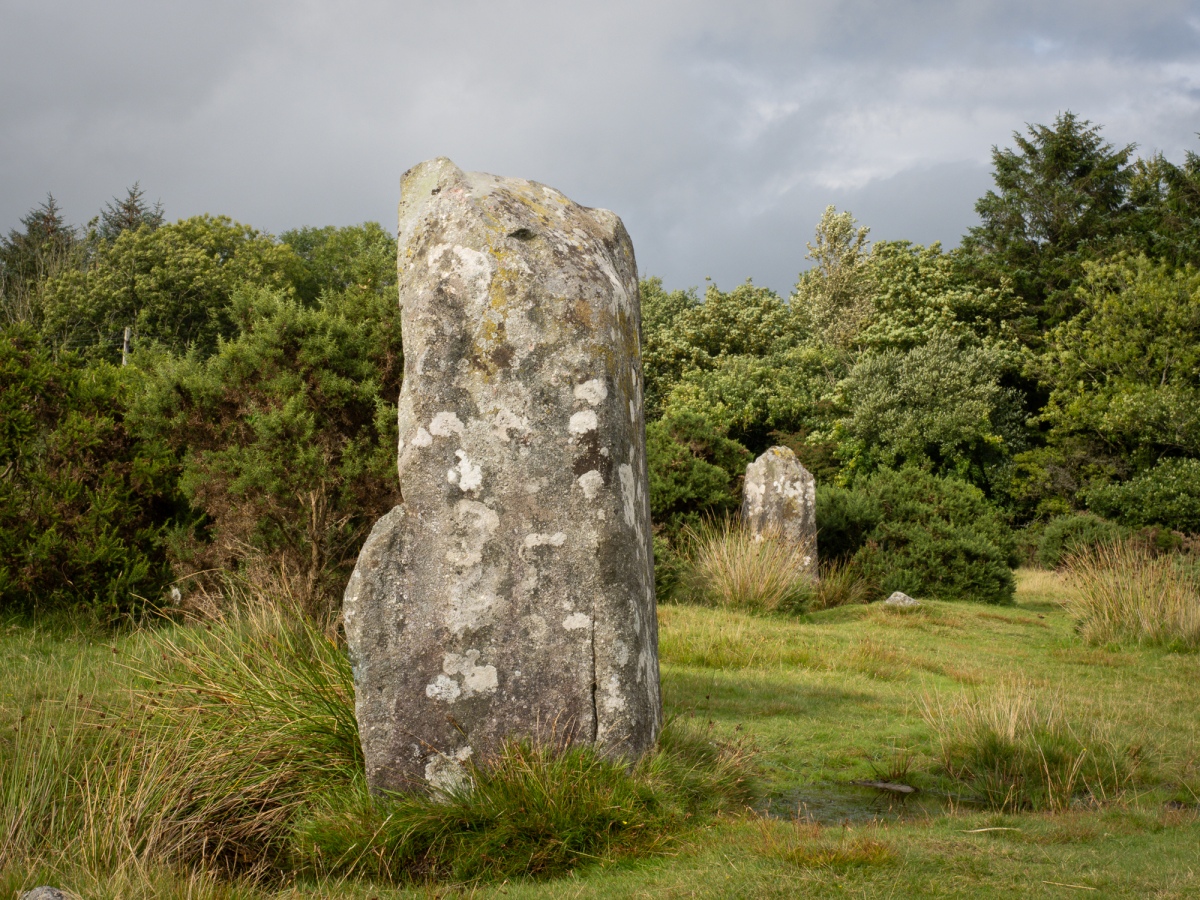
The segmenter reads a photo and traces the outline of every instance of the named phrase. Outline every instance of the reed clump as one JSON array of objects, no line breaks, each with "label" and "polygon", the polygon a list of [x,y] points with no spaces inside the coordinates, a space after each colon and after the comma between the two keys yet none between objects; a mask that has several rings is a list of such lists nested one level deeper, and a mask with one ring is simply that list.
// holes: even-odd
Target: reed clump
[{"label": "reed clump", "polygon": [[689,527],[684,530],[686,565],[682,580],[685,597],[701,604],[731,609],[760,612],[801,612],[807,609],[815,593],[815,546],[785,540],[778,532],[754,533],[734,517],[706,521],[695,528]]},{"label": "reed clump", "polygon": [[1131,784],[1141,761],[1139,746],[1120,744],[1105,726],[1092,715],[1071,716],[1061,695],[1040,690],[1029,682],[1015,678],[990,691],[961,695],[949,699],[927,694],[919,703],[922,716],[933,733],[935,758],[942,773],[967,791],[967,797],[998,811],[1044,810],[1061,811],[1079,803],[1100,803],[1115,799]]},{"label": "reed clump", "polygon": [[1099,545],[1069,557],[1065,569],[1067,582],[1072,592],[1067,606],[1077,619],[1080,635],[1092,645],[1126,641],[1189,651],[1200,649],[1200,583],[1194,559],[1187,554],[1158,553],[1137,539],[1123,539]]}]

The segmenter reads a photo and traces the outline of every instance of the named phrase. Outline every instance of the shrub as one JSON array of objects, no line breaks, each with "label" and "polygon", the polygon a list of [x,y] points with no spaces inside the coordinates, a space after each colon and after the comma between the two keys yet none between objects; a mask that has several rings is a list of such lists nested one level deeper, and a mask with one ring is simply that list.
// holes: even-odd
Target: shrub
[{"label": "shrub", "polygon": [[1062,810],[1083,797],[1095,801],[1111,799],[1130,783],[1138,763],[1136,748],[1119,746],[1092,716],[1069,719],[1063,700],[1023,681],[1013,681],[985,695],[961,696],[947,702],[936,696],[923,697],[921,713],[934,734],[935,754],[942,772],[988,806],[999,811],[1036,810]]},{"label": "shrub", "polygon": [[1017,564],[1015,539],[1005,521],[978,489],[953,477],[938,477],[920,469],[908,468],[900,470],[882,470],[856,483],[852,488],[819,485],[817,495],[818,546],[827,557],[852,558],[867,581],[877,584],[883,595],[896,591],[939,599],[975,599],[991,603],[1010,602],[1016,590],[1010,566]]},{"label": "shrub", "polygon": [[1066,572],[1074,593],[1069,607],[1078,620],[1080,633],[1090,642],[1096,644],[1125,640],[1191,650],[1200,649],[1200,581],[1194,567],[1189,567],[1187,558],[1177,554],[1156,554],[1142,542],[1128,538],[1077,551],[1066,559]]},{"label": "shrub", "polygon": [[756,535],[733,517],[705,522],[695,529],[688,527],[684,533],[688,545],[683,585],[687,597],[697,602],[725,608],[769,612],[798,612],[806,609],[814,593],[812,566],[813,547],[793,543],[771,534]]},{"label": "shrub", "polygon": [[1108,485],[1089,492],[1086,499],[1089,508],[1099,514],[1128,526],[1139,527],[1159,525],[1183,532],[1200,533],[1200,459],[1165,459],[1157,463],[1154,467],[1125,483]]},{"label": "shrub", "polygon": [[651,515],[656,525],[660,525],[672,537],[686,524],[698,525],[703,516],[727,513],[740,508],[740,497],[735,487],[751,459],[750,453],[739,443],[729,438],[724,428],[693,412],[677,411],[647,424],[646,431]]},{"label": "shrub", "polygon": [[309,308],[267,289],[241,288],[230,303],[239,333],[206,359],[196,355],[155,361],[155,376],[136,408],[141,429],[170,443],[182,457],[181,490],[207,518],[202,529],[177,543],[177,560],[185,573],[247,567],[271,572],[312,611],[330,609],[344,587],[349,568],[373,522],[400,499],[395,471],[396,405],[385,398],[398,396],[402,362],[398,308],[386,296],[369,292],[325,293],[317,306]]},{"label": "shrub", "polygon": [[146,602],[156,600],[171,577],[163,542],[165,527],[183,505],[175,489],[173,459],[162,445],[138,439],[127,424],[125,412],[129,396],[135,391],[138,373],[101,363],[87,366],[70,353],[53,360],[28,326],[15,326],[0,333],[0,609],[42,612],[58,608],[84,610],[101,621],[111,622],[139,612]]},{"label": "shrub", "polygon": [[1070,555],[1120,539],[1127,532],[1119,526],[1090,514],[1078,514],[1053,518],[1043,529],[1038,545],[1037,554],[1038,563],[1048,568],[1058,568]]}]

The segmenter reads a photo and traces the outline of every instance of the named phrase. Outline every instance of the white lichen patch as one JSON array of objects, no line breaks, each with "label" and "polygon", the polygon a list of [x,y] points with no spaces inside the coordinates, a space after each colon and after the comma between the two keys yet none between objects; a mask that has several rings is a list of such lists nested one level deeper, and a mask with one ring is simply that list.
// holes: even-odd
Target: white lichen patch
[{"label": "white lichen patch", "polygon": [[622,463],[618,469],[622,490],[622,494],[624,518],[627,525],[632,528],[636,527],[636,487],[632,467],[626,463]]},{"label": "white lichen patch", "polygon": [[456,470],[452,469],[447,475],[447,479],[452,483],[456,483],[463,492],[478,490],[482,483],[482,471],[480,466],[472,464],[463,449],[457,449],[455,455],[460,460]]},{"label": "white lichen patch", "polygon": [[603,486],[603,477],[598,470],[591,470],[578,477],[577,482],[588,500],[594,499]]},{"label": "white lichen patch", "polygon": [[411,442],[412,446],[419,448],[424,448],[429,447],[432,443],[432,436],[430,432],[423,427],[419,427]]},{"label": "white lichen patch", "polygon": [[[443,672],[427,685],[425,693],[428,698],[451,704],[460,699],[469,699],[475,696],[494,694],[498,687],[497,671],[493,665],[480,666],[476,664],[481,651],[471,649],[464,654],[450,653],[443,654]],[[453,676],[461,676],[461,681],[456,680]]]},{"label": "white lichen patch", "polygon": [[437,794],[445,796],[460,794],[472,788],[472,780],[463,763],[472,756],[473,750],[468,744],[448,754],[435,753],[427,759],[424,769],[425,779]]},{"label": "white lichen patch", "polygon": [[528,433],[530,429],[528,420],[505,407],[500,407],[492,419],[492,433],[501,440],[505,442],[510,441],[511,437],[509,432],[513,431],[523,434]]},{"label": "white lichen patch", "polygon": [[594,410],[586,409],[575,413],[570,417],[568,429],[571,434],[580,435],[597,429],[598,425],[598,419]]},{"label": "white lichen patch", "polygon": [[443,411],[436,414],[430,423],[429,431],[432,436],[447,437],[454,435],[460,435],[464,433],[465,427],[454,411]]},{"label": "white lichen patch", "polygon": [[607,397],[608,391],[605,379],[597,378],[589,380],[577,385],[574,389],[574,395],[575,399],[584,401],[593,406],[600,405]]},{"label": "white lichen patch", "polygon": [[562,627],[567,630],[589,629],[592,624],[592,620],[590,616],[580,612],[576,612],[565,619],[562,623]]},{"label": "white lichen patch", "polygon": [[480,656],[480,651],[472,649],[463,654],[445,653],[443,660],[443,671],[447,676],[462,675],[461,685],[462,699],[468,699],[476,695],[496,693],[498,685],[497,669],[490,665],[478,666],[477,661]]},{"label": "white lichen patch", "polygon": [[626,708],[626,700],[622,692],[619,677],[615,674],[611,674],[604,687],[604,693],[603,704],[606,711],[612,715]]},{"label": "white lichen patch", "polygon": [[560,547],[565,543],[567,535],[563,532],[557,532],[553,534],[532,533],[525,536],[524,542],[524,546],[527,550],[542,546],[547,546]]},{"label": "white lichen patch", "polygon": [[454,703],[462,694],[461,688],[457,682],[444,674],[439,674],[434,681],[426,686],[425,693],[428,698],[447,703]]}]

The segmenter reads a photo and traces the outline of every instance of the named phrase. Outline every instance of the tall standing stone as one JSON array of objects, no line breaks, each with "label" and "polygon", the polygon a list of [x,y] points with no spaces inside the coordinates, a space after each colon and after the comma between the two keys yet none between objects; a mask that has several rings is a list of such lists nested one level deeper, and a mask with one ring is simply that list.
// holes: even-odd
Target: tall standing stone
[{"label": "tall standing stone", "polygon": [[770,448],[749,465],[745,474],[742,513],[743,523],[755,534],[770,533],[790,542],[812,548],[806,559],[806,567],[815,577],[817,570],[817,530],[815,514],[815,479],[788,448],[776,446]]},{"label": "tall standing stone", "polygon": [[462,171],[445,158],[420,163],[402,177],[398,264],[406,365],[399,405],[399,474],[404,502],[377,523],[359,557],[345,594],[344,619],[355,673],[356,708],[370,786],[377,790],[409,790],[427,783],[444,789],[463,779],[463,760],[485,760],[509,737],[595,744],[610,756],[634,759],[654,744],[661,723],[656,620],[642,397],[639,290],[632,243],[616,214],[579,206],[557,191],[533,182]]}]

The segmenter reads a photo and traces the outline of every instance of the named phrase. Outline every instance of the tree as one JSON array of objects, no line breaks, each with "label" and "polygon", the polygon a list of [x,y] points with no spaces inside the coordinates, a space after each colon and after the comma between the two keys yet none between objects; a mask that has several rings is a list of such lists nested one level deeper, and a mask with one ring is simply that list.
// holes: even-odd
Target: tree
[{"label": "tree", "polygon": [[1133,172],[1129,164],[1136,144],[1118,148],[1100,138],[1100,128],[1068,111],[1057,116],[1053,127],[1029,124],[1026,137],[1014,131],[1015,149],[992,149],[996,190],[991,190],[975,204],[983,223],[970,230],[962,243],[979,275],[996,286],[1008,279],[1038,321],[1053,325],[1070,317],[1077,307],[1073,286],[1082,276],[1084,262],[1107,256],[1124,245],[1133,209],[1128,200]]},{"label": "tree", "polygon": [[1050,442],[1079,435],[1121,458],[1133,472],[1147,469],[1164,456],[1200,456],[1200,271],[1189,267],[1178,269],[1143,256],[1123,257],[1108,263],[1090,265],[1077,295],[1081,312],[1051,333],[1049,350],[1037,363],[1039,374],[1053,388],[1042,418],[1051,426]]},{"label": "tree", "polygon": [[816,244],[808,244],[808,257],[817,264],[799,277],[792,299],[801,327],[816,341],[841,349],[849,348],[873,312],[872,297],[863,274],[868,264],[866,245],[869,228],[859,225],[849,211],[839,213],[832,204],[824,212],[816,228]]},{"label": "tree", "polygon": [[161,201],[156,202],[152,208],[145,202],[144,195],[139,182],[135,182],[127,191],[126,197],[122,199],[113,198],[112,203],[106,203],[100,215],[97,235],[102,240],[111,242],[125,231],[136,230],[144,226],[153,231],[163,224],[163,209]]},{"label": "tree", "polygon": [[296,293],[303,303],[313,303],[324,291],[341,292],[349,289],[368,290],[383,294],[387,292],[395,299],[397,279],[396,239],[375,222],[367,222],[360,225],[342,227],[304,228],[283,232],[280,241],[292,248],[301,261],[301,270],[296,281]]},{"label": "tree", "polygon": [[42,318],[42,288],[48,280],[78,265],[81,257],[79,239],[75,229],[66,223],[53,195],[47,194],[47,200],[20,220],[24,231],[12,230],[0,242],[0,315],[4,323],[27,322],[39,326]]}]

